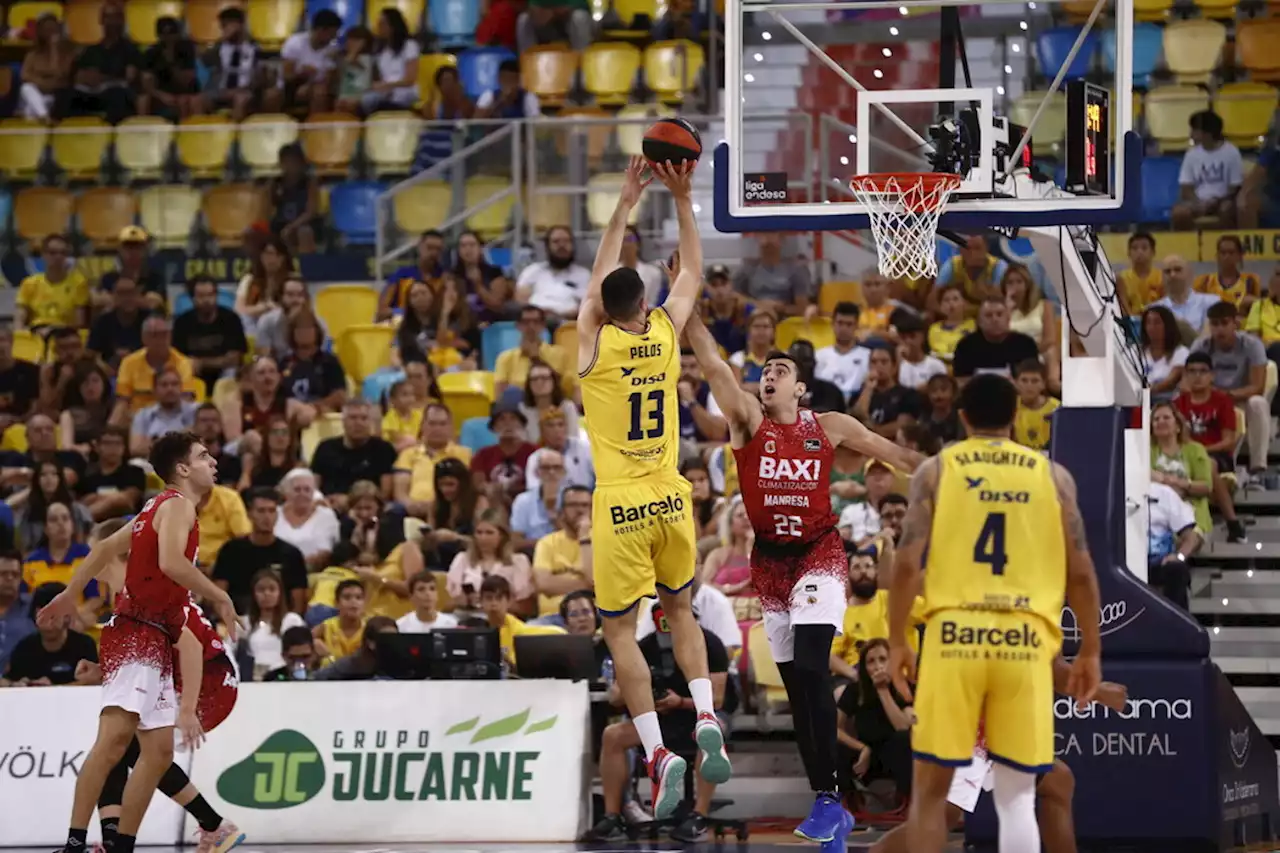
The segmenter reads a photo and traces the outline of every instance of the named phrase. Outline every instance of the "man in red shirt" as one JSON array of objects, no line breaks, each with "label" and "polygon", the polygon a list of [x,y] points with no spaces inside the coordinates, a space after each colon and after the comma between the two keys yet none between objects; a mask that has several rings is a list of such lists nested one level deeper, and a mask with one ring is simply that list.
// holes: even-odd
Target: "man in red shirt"
[{"label": "man in red shirt", "polygon": [[1237,441],[1237,421],[1234,401],[1228,393],[1214,387],[1212,359],[1207,353],[1197,352],[1188,356],[1184,369],[1184,390],[1174,399],[1174,404],[1186,422],[1190,437],[1204,446],[1223,474],[1235,471],[1235,453]]},{"label": "man in red shirt", "polygon": [[525,473],[528,459],[538,448],[526,439],[527,416],[516,406],[499,403],[493,406],[488,428],[498,437],[498,443],[483,448],[476,452],[470,465],[478,489],[485,490],[491,501],[507,503],[525,489]]}]

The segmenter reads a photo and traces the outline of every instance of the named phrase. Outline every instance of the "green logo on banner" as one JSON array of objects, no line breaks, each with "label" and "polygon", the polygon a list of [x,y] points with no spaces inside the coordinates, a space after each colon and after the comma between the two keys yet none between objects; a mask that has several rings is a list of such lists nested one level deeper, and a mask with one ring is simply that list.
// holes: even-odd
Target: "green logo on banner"
[{"label": "green logo on banner", "polygon": [[305,735],[293,730],[281,730],[271,735],[248,757],[224,771],[218,779],[217,790],[220,797],[231,804],[245,808],[272,809],[289,808],[308,801],[321,792],[325,781],[325,766],[318,749]]}]

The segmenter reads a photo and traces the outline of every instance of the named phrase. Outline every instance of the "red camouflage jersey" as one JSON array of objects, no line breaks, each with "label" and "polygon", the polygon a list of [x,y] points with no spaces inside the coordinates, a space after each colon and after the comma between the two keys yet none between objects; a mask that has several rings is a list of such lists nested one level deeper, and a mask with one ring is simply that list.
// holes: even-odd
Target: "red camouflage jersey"
[{"label": "red camouflage jersey", "polygon": [[[238,694],[238,674],[233,660],[218,632],[208,620],[199,606],[192,602],[188,606],[186,626],[199,641],[203,651],[204,668],[197,707],[197,715],[205,732],[209,732],[228,716],[235,704]],[[180,695],[182,686],[175,652],[175,686]]]}]

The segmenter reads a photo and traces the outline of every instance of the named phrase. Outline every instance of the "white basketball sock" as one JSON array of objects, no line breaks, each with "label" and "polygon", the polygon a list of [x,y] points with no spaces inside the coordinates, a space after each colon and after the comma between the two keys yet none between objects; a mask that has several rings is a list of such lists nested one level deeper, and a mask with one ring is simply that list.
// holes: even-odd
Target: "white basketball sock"
[{"label": "white basketball sock", "polygon": [[664,745],[657,712],[651,711],[639,715],[634,718],[633,722],[640,737],[647,759],[651,759],[657,748]]},{"label": "white basketball sock", "polygon": [[709,678],[696,678],[687,683],[698,714],[707,713],[714,715],[715,711],[712,686]]},{"label": "white basketball sock", "polygon": [[994,802],[999,821],[998,850],[1002,853],[1028,853],[1040,850],[1040,835],[1035,811],[1036,797],[1035,793],[1036,781],[1035,774],[1012,769],[997,762],[993,766]]}]

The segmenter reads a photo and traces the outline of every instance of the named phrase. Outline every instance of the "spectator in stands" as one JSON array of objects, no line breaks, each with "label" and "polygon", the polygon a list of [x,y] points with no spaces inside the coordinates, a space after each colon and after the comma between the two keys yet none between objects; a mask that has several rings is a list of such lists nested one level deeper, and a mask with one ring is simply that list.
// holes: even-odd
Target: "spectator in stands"
[{"label": "spectator in stands", "polygon": [[166,317],[152,316],[145,321],[143,327],[143,348],[122,359],[116,381],[116,401],[110,422],[123,426],[130,424],[133,415],[156,402],[155,383],[158,373],[166,369],[175,370],[181,378],[184,392],[194,391],[195,381],[190,361],[172,346],[172,327]]},{"label": "spectator in stands", "polygon": [[198,557],[202,567],[215,566],[222,547],[232,539],[249,535],[252,528],[243,500],[234,489],[215,484],[198,515],[200,536]]},{"label": "spectator in stands", "polygon": [[498,355],[495,365],[495,395],[501,399],[509,387],[522,388],[526,386],[529,373],[535,361],[549,365],[561,378],[561,388],[566,394],[572,392],[573,364],[576,360],[576,353],[568,353],[561,347],[544,341],[547,325],[546,313],[542,308],[532,305],[525,305],[520,310],[517,325],[521,335],[519,346],[502,352]]},{"label": "spectator in stands", "polygon": [[88,349],[96,354],[113,369],[117,369],[123,357],[142,347],[142,325],[152,312],[143,306],[138,283],[128,277],[120,277],[115,280],[111,296],[112,307],[100,314],[93,323],[87,342]]},{"label": "spectator in stands", "polygon": [[[863,483],[863,466],[865,461],[863,456],[847,448],[837,447],[832,465],[830,490],[833,510],[837,516],[849,505],[865,496],[865,487]],[[926,428],[922,421],[922,428]]]},{"label": "spectator in stands", "polygon": [[1267,456],[1272,433],[1269,401],[1264,397],[1267,357],[1260,339],[1239,332],[1239,318],[1236,307],[1228,302],[1220,302],[1208,310],[1210,335],[1194,343],[1191,351],[1207,353],[1212,359],[1214,388],[1224,391],[1245,410],[1245,430],[1250,460],[1250,476],[1256,480],[1267,467]]},{"label": "spectator in stands", "polygon": [[591,636],[596,647],[598,663],[603,664],[603,658],[607,650],[598,634],[600,618],[596,609],[593,590],[580,589],[569,593],[561,598],[559,614],[563,622],[566,633],[577,636]]},{"label": "spectator in stands", "polygon": [[1193,335],[1197,335],[1205,331],[1208,309],[1220,300],[1207,294],[1196,292],[1192,288],[1186,261],[1179,255],[1170,255],[1165,258],[1162,265],[1165,295],[1151,304],[1161,305],[1169,309],[1177,319],[1189,327]]},{"label": "spectator in stands", "polygon": [[195,43],[183,36],[181,23],[178,19],[166,16],[158,19],[155,26],[156,43],[145,51],[142,58],[142,92],[137,101],[138,112],[142,115],[158,115],[171,120],[184,119],[204,112],[205,102],[201,94],[197,72],[197,57]]},{"label": "spectator in stands", "polygon": [[860,311],[858,336],[861,341],[883,340],[896,343],[896,331],[890,319],[897,307],[890,299],[890,280],[875,270],[868,270],[864,275],[862,283],[863,304]]},{"label": "spectator in stands", "polygon": [[420,281],[430,286],[433,294],[440,290],[446,270],[443,264],[445,245],[443,235],[438,230],[430,229],[420,235],[417,250],[417,264],[399,268],[388,278],[381,295],[375,320],[383,322],[404,310],[408,302],[409,289],[414,282]]},{"label": "spectator in stands", "polygon": [[449,566],[446,582],[447,591],[455,601],[465,601],[467,610],[480,607],[479,594],[482,582],[490,577],[501,577],[509,586],[514,603],[511,609],[523,615],[532,615],[536,612],[535,588],[532,570],[528,557],[514,550],[511,533],[504,513],[497,509],[487,509],[477,514],[471,539],[466,548],[458,553]]},{"label": "spectator in stands", "polygon": [[[314,311],[306,282],[299,277],[291,276],[285,280],[281,289],[280,304],[262,314],[258,319],[254,347],[258,354],[272,356],[278,363],[290,355],[287,320],[294,312],[304,308]],[[325,340],[330,337],[327,327],[322,318],[316,316]]]},{"label": "spectator in stands", "polygon": [[514,643],[515,636],[546,634],[563,634],[564,630],[557,626],[524,622],[511,612],[515,608],[512,598],[512,585],[505,577],[496,574],[485,577],[478,588],[482,615],[488,627],[497,630],[500,647],[504,663],[514,671],[517,664]]},{"label": "spectator in stands", "polygon": [[71,262],[69,241],[63,234],[50,234],[42,240],[40,254],[45,267],[43,272],[30,275],[22,280],[17,296],[15,321],[18,329],[38,329],[51,326],[65,326],[75,328],[88,328],[89,305],[90,301],[88,280]]},{"label": "spectator in stands", "polygon": [[[541,107],[537,95],[521,87],[521,72],[518,60],[510,59],[502,62],[499,67],[498,80],[498,88],[487,90],[479,95],[475,103],[475,119],[523,119],[541,117]],[[649,304],[658,304],[650,297]],[[625,259],[626,250],[624,245],[623,255]]]},{"label": "spectator in stands", "polygon": [[899,354],[898,383],[904,387],[922,392],[926,389],[928,381],[934,376],[948,374],[948,367],[941,360],[927,353],[925,349],[925,341],[927,332],[925,324],[918,316],[904,311],[896,322],[899,342]]},{"label": "spectator in stands", "polygon": [[1252,229],[1260,226],[1274,229],[1280,222],[1280,167],[1280,135],[1269,133],[1256,162],[1246,175],[1241,190],[1237,195],[1238,222],[1240,229]]},{"label": "spectator in stands", "polygon": [[26,637],[35,632],[36,626],[29,613],[30,603],[29,596],[22,592],[22,559],[20,554],[11,548],[0,551],[0,672],[5,671],[10,657],[15,647]]},{"label": "spectator in stands", "polygon": [[654,40],[685,39],[700,41],[704,38],[708,25],[707,15],[697,9],[694,0],[672,0],[666,7],[666,11],[653,25],[650,35]]},{"label": "spectator in stands", "polygon": [[1013,428],[1014,441],[1036,450],[1047,450],[1051,438],[1052,422],[1051,416],[1061,406],[1060,401],[1047,395],[1048,371],[1040,360],[1028,359],[1015,366],[1014,378],[1018,393],[1018,401]]},{"label": "spectator in stands", "polygon": [[259,355],[248,370],[248,390],[226,402],[222,413],[224,433],[231,442],[244,437],[242,452],[246,455],[256,453],[269,421],[276,417],[284,417],[293,429],[299,431],[309,425],[316,416],[315,407],[289,396],[274,358]]},{"label": "spectator in stands", "polygon": [[252,612],[259,577],[268,571],[274,573],[287,596],[285,604],[289,610],[299,614],[305,611],[309,594],[306,562],[302,552],[294,545],[276,535],[280,498],[274,489],[254,488],[247,493],[249,529],[227,542],[213,563],[211,578],[229,594],[240,612]]},{"label": "spectator in stands", "polygon": [[966,305],[966,315],[971,316],[976,313],[986,299],[1000,294],[1000,286],[1008,267],[1007,262],[990,254],[986,240],[982,235],[971,235],[952,258],[942,266],[936,280],[934,293],[940,298],[943,289],[953,284],[959,286]]},{"label": "spectator in stands", "polygon": [[427,405],[424,413],[420,444],[400,451],[394,462],[392,472],[392,494],[395,501],[402,506],[408,515],[420,518],[429,518],[430,505],[435,498],[434,481],[439,476],[436,469],[439,462],[448,459],[458,460],[463,466],[471,465],[472,451],[453,441],[454,430],[452,417],[448,408],[439,402]]},{"label": "spectator in stands", "polygon": [[452,614],[442,613],[438,610],[439,594],[435,575],[424,570],[409,580],[410,595],[414,609],[397,620],[397,628],[401,634],[414,634],[427,633],[436,629],[456,628],[459,622]]},{"label": "spectator in stands", "polygon": [[247,614],[241,618],[242,632],[239,642],[239,650],[251,658],[253,681],[264,680],[267,674],[286,667],[283,638],[286,631],[293,628],[305,628],[305,622],[299,614],[287,606],[281,572],[274,567],[259,569],[251,577]]},{"label": "spectator in stands", "polygon": [[345,552],[339,553],[339,548],[346,548],[358,555],[371,551],[383,560],[404,540],[403,525],[398,525],[398,519],[389,519],[387,525],[382,523],[383,502],[377,485],[366,480],[354,483],[347,497],[348,511],[339,520],[339,544],[335,549],[335,556],[330,559],[331,564],[338,563]]},{"label": "spectator in stands", "polygon": [[304,626],[288,628],[282,634],[283,655],[286,662],[286,667],[266,673],[263,681],[304,681],[312,677],[319,664],[319,658],[315,651],[315,642],[310,628]]},{"label": "spectator in stands", "polygon": [[51,463],[59,468],[67,482],[74,484],[83,475],[87,461],[85,457],[73,450],[60,450],[57,446],[57,435],[52,419],[42,414],[36,414],[28,418],[26,426],[27,450],[21,453],[10,452],[5,458],[5,466],[35,469],[39,463]]},{"label": "spectator in stands", "polygon": [[1170,403],[1157,403],[1151,408],[1151,480],[1168,486],[1193,507],[1198,528],[1205,534],[1214,529],[1208,501],[1211,495],[1226,520],[1229,542],[1243,542],[1246,537],[1245,529],[1236,516],[1231,488],[1201,444],[1189,438],[1185,423],[1176,408]]},{"label": "spectator in stands", "polygon": [[836,677],[838,691],[858,681],[857,668],[862,650],[872,639],[888,637],[887,590],[880,589],[878,583],[878,561],[880,556],[874,547],[853,550],[849,553],[848,570],[850,597],[843,617],[842,632],[833,642],[830,658],[830,669]]},{"label": "spectator in stands", "polygon": [[372,51],[374,40],[373,33],[361,24],[349,29],[343,38],[342,55],[338,62],[337,79],[337,101],[334,109],[340,112],[358,115],[360,111],[360,100],[373,86],[375,65]]},{"label": "spectator in stands", "polygon": [[985,298],[979,312],[977,332],[963,338],[957,345],[953,361],[954,375],[961,385],[977,373],[996,372],[1012,378],[1014,366],[1028,359],[1039,359],[1039,352],[1035,340],[1022,333],[1011,331],[1009,309],[1002,294]]},{"label": "spectator in stands", "polygon": [[758,310],[749,317],[747,332],[747,343],[743,350],[733,353],[728,362],[739,370],[744,388],[749,393],[758,394],[759,384],[765,362],[769,354],[776,350],[776,317],[767,310]]},{"label": "spectator in stands", "polygon": [[267,421],[264,438],[260,443],[262,448],[244,452],[241,476],[237,480],[236,488],[241,491],[254,487],[277,488],[284,477],[290,471],[302,465],[297,434],[290,426],[288,420],[282,416],[274,416]]},{"label": "spectator in stands", "polygon": [[0,324],[0,432],[25,419],[34,409],[39,397],[40,385],[40,369],[30,361],[14,358],[14,330],[7,324]]},{"label": "spectator in stands", "polygon": [[538,452],[537,470],[539,482],[530,486],[512,501],[511,524],[516,549],[523,549],[554,531],[562,492],[566,485],[564,459],[558,452],[544,448]]},{"label": "spectator in stands", "polygon": [[404,378],[393,383],[388,393],[388,406],[381,422],[381,435],[387,441],[400,453],[418,444],[422,431],[422,423],[424,412],[424,405],[419,403],[413,386]]},{"label": "spectator in stands", "polygon": [[64,99],[70,85],[72,67],[76,54],[76,47],[66,39],[60,20],[54,14],[46,13],[37,18],[34,32],[35,42],[23,58],[20,71],[19,112],[23,117],[49,122],[65,108],[58,100]]},{"label": "spectator in stands", "polygon": [[586,0],[529,0],[526,10],[520,13],[517,20],[517,52],[523,53],[538,45],[556,42],[568,42],[572,50],[584,51],[594,39],[594,27],[592,17]]},{"label": "spectator in stands", "polygon": [[841,785],[853,790],[857,785],[853,777],[863,780],[887,777],[893,780],[897,794],[905,801],[910,798],[912,780],[910,730],[916,718],[909,701],[900,696],[889,680],[888,641],[883,637],[874,637],[861,648],[856,681],[842,693],[837,707],[838,745]]},{"label": "spectator in stands", "polygon": [[366,620],[364,587],[360,581],[348,579],[338,582],[335,597],[338,613],[326,619],[314,628],[313,637],[316,642],[316,653],[327,665],[360,651]]},{"label": "spectator in stands", "polygon": [[282,382],[288,396],[312,407],[318,415],[341,410],[347,398],[346,374],[336,355],[324,349],[324,338],[317,317],[307,308],[298,310],[287,320],[286,327],[291,354],[282,369]]},{"label": "spectator in stands", "polygon": [[301,108],[310,113],[321,113],[328,110],[334,86],[334,75],[337,59],[337,48],[335,41],[342,26],[342,19],[331,8],[318,10],[312,17],[309,30],[292,34],[285,41],[280,52],[282,65],[277,92],[270,94],[266,108],[270,112],[290,112]]},{"label": "spectator in stands", "polygon": [[1142,314],[1147,307],[1164,295],[1161,269],[1153,264],[1156,242],[1154,237],[1148,232],[1138,230],[1128,238],[1128,258],[1131,265],[1118,274],[1118,289],[1123,298],[1128,314],[1132,316]]},{"label": "spectator in stands", "polygon": [[[275,531],[277,537],[295,546],[302,552],[309,571],[317,571],[328,566],[332,552],[339,540],[340,525],[335,510],[316,501],[316,478],[309,469],[299,468],[291,471],[282,478],[279,489],[285,500],[279,510]],[[345,492],[341,503],[345,504]]]},{"label": "spectator in stands", "polygon": [[497,505],[507,505],[514,497],[525,489],[524,473],[529,458],[538,448],[526,439],[527,419],[518,407],[494,404],[488,427],[498,438],[497,443],[480,449],[472,458],[471,469],[476,478],[478,487],[485,489],[490,501]]},{"label": "spectator in stands", "polygon": [[[378,639],[381,635],[398,633],[395,621],[388,616],[377,615],[368,617],[358,635],[359,645],[357,649],[316,671],[311,678],[317,681],[386,679],[391,676],[381,670],[377,651]],[[316,646],[321,646],[318,640]]]},{"label": "spectator in stands", "polygon": [[95,522],[136,513],[140,507],[146,486],[145,472],[138,466],[129,463],[126,457],[128,433],[119,427],[107,427],[94,442],[96,460],[76,487],[76,492],[85,507],[90,511]]},{"label": "spectator in stands", "polygon": [[870,351],[860,343],[859,332],[860,309],[856,303],[845,301],[837,304],[834,308],[832,318],[834,343],[817,351],[815,376],[835,385],[843,394],[847,403],[860,393],[868,373]]},{"label": "spectator in stands", "polygon": [[166,281],[159,272],[151,268],[149,256],[149,234],[138,225],[130,225],[121,229],[118,237],[119,247],[116,259],[116,268],[106,272],[100,277],[98,289],[92,293],[94,312],[108,310],[113,307],[113,295],[117,281],[126,278],[134,282],[142,295],[143,307],[152,312],[165,313],[167,309]]},{"label": "spectator in stands", "polygon": [[940,287],[935,291],[940,319],[931,324],[928,331],[928,339],[930,352],[950,365],[953,360],[955,351],[961,339],[976,330],[977,326],[973,317],[967,316],[967,307],[963,287],[953,284]]},{"label": "spectator in stands", "polygon": [[[1272,362],[1280,365],[1280,265],[1272,271],[1266,297],[1256,300],[1250,310],[1245,323],[1245,331],[1259,338],[1266,349],[1267,358]],[[1273,398],[1272,406],[1274,411],[1277,405]]]},{"label": "spectator in stands", "polygon": [[[705,631],[715,635],[731,659],[742,646],[742,631],[736,620],[733,606],[727,597],[717,590],[703,583],[700,578],[701,566],[695,565],[695,573],[692,583],[691,605],[698,623]],[[650,597],[643,600],[638,606],[636,634],[637,640],[641,640],[657,631],[657,621],[653,614],[660,611],[658,599]]]},{"label": "spectator in stands", "polygon": [[844,412],[846,408],[844,396],[840,389],[833,384],[815,377],[816,355],[812,343],[805,338],[797,338],[788,349],[788,356],[795,362],[800,380],[804,383],[805,393],[800,402],[802,406],[819,413],[834,411]]},{"label": "spectator in stands", "polygon": [[681,376],[678,384],[680,435],[683,446],[682,454],[696,453],[700,447],[713,442],[723,442],[727,437],[727,423],[722,415],[710,413],[710,388],[691,349],[686,348],[681,351]]},{"label": "spectator in stands", "polygon": [[754,532],[740,496],[733,498],[728,507],[719,517],[719,545],[707,555],[701,575],[703,583],[719,591],[731,599],[741,595],[751,596],[752,592],[750,572],[750,557],[754,543]]},{"label": "spectator in stands", "polygon": [[746,259],[734,278],[734,287],[753,302],[758,310],[765,310],[782,317],[803,315],[815,292],[809,267],[799,258],[783,259],[783,234],[775,232],[765,232],[754,235],[760,253],[758,259]]},{"label": "spectator in stands", "polygon": [[734,289],[729,268],[723,264],[712,264],[706,271],[704,293],[700,308],[703,321],[719,345],[728,353],[735,353],[745,348],[747,341],[747,320],[755,306],[745,296]]},{"label": "spectator in stands", "polygon": [[[272,207],[271,231],[282,239],[293,254],[308,254],[316,251],[316,233],[322,222],[320,215],[320,193],[318,179],[309,174],[307,162],[301,144],[294,142],[282,146],[278,154],[280,176],[272,180],[269,188]],[[322,10],[317,16],[327,13],[335,14],[328,10]],[[296,34],[292,39],[306,34]]]},{"label": "spectator in stands", "polygon": [[[78,504],[75,517],[72,510],[73,504],[56,500],[49,503],[45,511],[39,535],[29,534],[25,539],[28,552],[23,565],[23,582],[26,588],[34,590],[45,583],[53,582],[65,584],[69,581],[78,566],[88,554],[88,546],[83,543],[83,507]],[[86,629],[97,623],[98,612],[107,597],[106,589],[95,582],[84,589],[78,624]]]},{"label": "spectator in stands", "polygon": [[1140,338],[1143,346],[1146,375],[1153,401],[1172,398],[1179,388],[1189,351],[1182,343],[1176,319],[1171,311],[1164,305],[1153,304],[1143,312]]},{"label": "spectator in stands", "polygon": [[530,442],[537,443],[541,441],[540,418],[549,413],[559,413],[567,423],[571,435],[578,432],[578,411],[572,400],[565,398],[560,377],[550,365],[538,359],[533,359],[530,364],[525,383],[523,398],[519,406],[528,423],[526,434]]},{"label": "spectator in stands", "polygon": [[889,345],[878,342],[871,347],[868,376],[862,392],[852,409],[852,413],[880,435],[893,439],[901,427],[916,422],[925,409],[925,399],[917,390],[899,383],[898,378],[900,370],[896,351]]},{"label": "spectator in stands", "polygon": [[339,511],[345,510],[345,496],[357,480],[368,480],[377,484],[383,496],[391,496],[392,473],[397,457],[395,449],[375,433],[373,407],[366,401],[357,398],[346,403],[342,410],[343,435],[321,441],[317,447],[312,460],[312,468],[332,506]]},{"label": "spectator in stands", "polygon": [[437,312],[437,324],[443,339],[441,343],[458,351],[462,363],[449,363],[446,367],[464,370],[476,370],[476,358],[480,345],[480,330],[477,325],[462,283],[451,275],[445,275]]},{"label": "spectator in stands", "polygon": [[245,335],[256,335],[258,323],[263,316],[279,307],[284,284],[293,276],[293,259],[287,244],[280,237],[273,235],[265,238],[262,248],[255,254],[250,253],[251,269],[240,281],[237,287],[234,310],[240,317]]},{"label": "spectator in stands", "polygon": [[211,403],[204,403],[197,407],[193,431],[205,445],[217,463],[217,483],[224,485],[235,485],[240,481],[242,465],[239,458],[233,452],[224,449],[226,441],[223,429],[223,418],[217,407]]},{"label": "spectator in stands", "polygon": [[713,489],[708,465],[699,456],[681,463],[680,473],[690,484],[691,490],[690,497],[695,527],[696,538],[700,539],[718,534],[718,529],[713,524],[724,500]]},{"label": "spectator in stands", "polygon": [[533,581],[538,595],[537,614],[539,622],[567,627],[561,615],[561,602],[568,593],[592,588],[590,559],[592,498],[590,489],[582,486],[570,485],[561,491],[555,529],[538,539],[532,559]]},{"label": "spectator in stands", "polygon": [[186,286],[194,308],[174,318],[173,337],[175,347],[190,359],[194,374],[205,383],[207,395],[211,396],[217,379],[227,376],[234,377],[235,368],[241,364],[248,348],[242,322],[236,312],[218,304],[218,285],[210,276],[199,275],[190,280]]},{"label": "spectator in stands", "polygon": [[588,285],[590,270],[575,262],[575,241],[572,231],[566,226],[552,226],[543,237],[547,260],[531,263],[521,271],[516,283],[516,300],[522,304],[533,305],[560,319],[575,319],[579,305]]},{"label": "spectator in stands", "polygon": [[213,112],[229,107],[231,121],[238,124],[251,111],[261,94],[264,81],[256,44],[249,37],[246,27],[245,11],[241,8],[233,6],[221,9],[218,16],[222,38],[203,55],[202,62],[209,71],[209,81],[206,88],[206,111]]},{"label": "spectator in stands", "polygon": [[361,99],[361,108],[365,116],[382,109],[407,109],[412,107],[418,96],[417,82],[420,50],[417,42],[413,39],[403,14],[396,7],[384,8],[376,25],[377,42],[375,56],[377,80]]},{"label": "spectator in stands", "polygon": [[619,264],[636,271],[644,285],[646,303],[651,306],[660,305],[665,283],[665,276],[661,266],[641,259],[643,244],[638,228],[632,225],[627,225],[624,235],[620,255]]},{"label": "spectator in stands", "polygon": [[1208,217],[1216,220],[1214,227],[1230,228],[1234,225],[1236,212],[1236,195],[1244,180],[1242,158],[1238,149],[1223,137],[1223,119],[1211,110],[1205,110],[1191,115],[1189,122],[1192,141],[1196,144],[1184,155],[1179,174],[1180,200],[1172,209],[1172,225],[1175,230],[1193,230],[1197,218]]},{"label": "spectator in stands", "polygon": [[1232,474],[1235,470],[1235,457],[1238,433],[1237,416],[1233,400],[1230,395],[1214,386],[1212,357],[1204,352],[1193,352],[1186,359],[1183,390],[1174,400],[1174,406],[1187,424],[1189,437],[1204,446],[1223,474]]},{"label": "spectator in stands", "polygon": [[1011,330],[1026,335],[1036,342],[1041,354],[1055,351],[1058,346],[1058,330],[1053,305],[1045,299],[1039,286],[1033,278],[1029,269],[1021,264],[1010,264],[1001,280],[1000,286],[1009,308]]},{"label": "spectator in stands", "polygon": [[84,354],[84,345],[77,330],[69,327],[55,327],[48,332],[46,344],[46,358],[51,352],[52,358],[40,370],[40,395],[38,409],[51,416],[65,408],[67,404],[65,397],[74,380],[76,364]]},{"label": "spectator in stands", "polygon": [[433,497],[428,503],[424,516],[429,524],[424,528],[420,547],[433,567],[448,567],[460,551],[468,547],[474,530],[475,520],[490,506],[487,498],[477,492],[465,463],[455,458],[445,458],[434,464],[433,479]]},{"label": "spectator in stands", "polygon": [[134,415],[130,432],[129,451],[132,456],[147,458],[153,440],[171,432],[189,430],[194,424],[196,404],[182,399],[182,379],[176,370],[163,368],[156,373],[155,384],[156,403],[141,410]]},{"label": "spectator in stands", "polygon": [[1197,531],[1195,514],[1191,506],[1170,487],[1154,481],[1150,485],[1147,499],[1149,508],[1148,583],[1185,611],[1189,611],[1190,572],[1187,562],[1200,548],[1204,537]]},{"label": "spectator in stands", "polygon": [[465,293],[478,321],[482,323],[488,323],[511,319],[518,315],[519,307],[514,301],[514,285],[501,268],[485,261],[483,241],[476,232],[468,230],[463,232],[458,238],[455,249],[456,263],[451,273]]},{"label": "spectator in stands", "polygon": [[566,485],[574,485],[592,488],[595,483],[595,475],[589,447],[585,441],[578,437],[576,430],[571,431],[563,413],[557,410],[548,410],[541,415],[541,448],[530,455],[526,468],[526,485],[531,490],[541,482],[538,473],[541,456],[545,453],[554,453],[560,456],[564,465],[564,481]]},{"label": "spectator in stands", "polygon": [[[85,634],[69,629],[73,617],[66,617],[54,626],[40,627],[15,644],[0,680],[0,687],[64,685],[74,683],[76,667],[82,659],[97,663],[98,657],[95,642]],[[59,583],[50,583],[35,589],[32,596],[30,618],[50,603],[66,586]]]},{"label": "spectator in stands", "polygon": [[1194,289],[1235,305],[1242,316],[1247,315],[1253,303],[1262,295],[1262,285],[1257,275],[1241,268],[1244,257],[1244,247],[1239,237],[1233,234],[1220,236],[1216,245],[1216,271],[1198,276],[1194,282]]},{"label": "spectator in stands", "polygon": [[136,99],[144,63],[141,51],[125,34],[125,12],[122,4],[106,3],[101,6],[100,19],[103,37],[99,43],[86,46],[77,56],[73,66],[73,83],[69,98],[68,111],[69,115],[102,115],[109,124],[117,124],[125,118],[135,113]]},{"label": "spectator in stands", "polygon": [[892,491],[895,479],[895,470],[885,462],[870,458],[864,466],[865,495],[862,502],[851,504],[844,509],[838,519],[838,529],[844,539],[860,548],[867,546],[882,529],[878,508],[880,501]]}]

